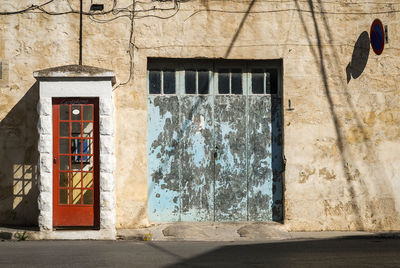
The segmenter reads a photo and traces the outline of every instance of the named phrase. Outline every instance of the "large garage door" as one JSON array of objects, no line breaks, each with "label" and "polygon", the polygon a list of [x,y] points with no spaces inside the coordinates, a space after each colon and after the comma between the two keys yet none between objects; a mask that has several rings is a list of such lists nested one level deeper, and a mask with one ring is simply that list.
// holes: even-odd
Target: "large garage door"
[{"label": "large garage door", "polygon": [[277,221],[282,220],[282,118],[281,107],[281,63],[276,61],[198,61],[150,60],[148,64],[148,132],[147,144],[148,164],[148,196],[149,220],[157,222],[184,221]]}]

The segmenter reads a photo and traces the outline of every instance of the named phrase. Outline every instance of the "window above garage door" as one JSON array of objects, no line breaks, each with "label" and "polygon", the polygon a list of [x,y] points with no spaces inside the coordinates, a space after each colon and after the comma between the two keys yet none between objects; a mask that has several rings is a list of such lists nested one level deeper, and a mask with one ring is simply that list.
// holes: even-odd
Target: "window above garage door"
[{"label": "window above garage door", "polygon": [[148,94],[153,95],[256,95],[281,95],[280,87],[281,87],[281,60],[259,61],[225,60],[188,60],[166,59],[149,59],[148,66]]}]

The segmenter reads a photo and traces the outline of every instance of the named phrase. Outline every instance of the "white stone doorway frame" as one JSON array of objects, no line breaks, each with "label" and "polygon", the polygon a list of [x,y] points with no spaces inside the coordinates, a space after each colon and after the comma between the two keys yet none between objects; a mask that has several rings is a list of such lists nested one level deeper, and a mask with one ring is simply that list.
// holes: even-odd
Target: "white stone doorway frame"
[{"label": "white stone doorway frame", "polygon": [[[115,169],[114,146],[114,108],[112,94],[112,86],[115,82],[115,74],[111,71],[89,66],[69,65],[34,72],[34,76],[39,82],[39,100],[37,108],[39,115],[38,125],[39,139],[38,145],[39,157],[39,176],[38,180],[39,190],[38,204],[39,212],[38,225],[43,237],[51,239],[60,238],[82,239],[86,238],[99,239],[116,239],[115,185],[114,170]],[[53,231],[53,131],[52,102],[53,98],[61,98],[63,97],[94,97],[99,99],[99,131],[100,153],[99,157],[100,167],[100,231],[89,231],[69,232]]]}]

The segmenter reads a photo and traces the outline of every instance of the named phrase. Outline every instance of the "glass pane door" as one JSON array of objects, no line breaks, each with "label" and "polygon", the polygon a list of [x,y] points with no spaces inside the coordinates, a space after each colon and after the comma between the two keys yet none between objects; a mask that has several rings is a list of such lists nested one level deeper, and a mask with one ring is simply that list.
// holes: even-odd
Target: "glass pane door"
[{"label": "glass pane door", "polygon": [[62,104],[59,109],[60,113],[59,127],[60,131],[59,146],[59,204],[72,205],[89,205],[93,204],[93,163],[94,154],[93,145],[94,136],[93,134],[94,126],[93,116],[94,104],[89,104],[74,105],[68,104]]},{"label": "glass pane door", "polygon": [[58,227],[63,226],[90,226],[97,227],[99,223],[99,187],[98,183],[99,177],[99,145],[98,141],[99,131],[98,99],[92,98],[85,99],[77,98],[53,99],[53,155],[54,159],[53,170],[53,224]]}]

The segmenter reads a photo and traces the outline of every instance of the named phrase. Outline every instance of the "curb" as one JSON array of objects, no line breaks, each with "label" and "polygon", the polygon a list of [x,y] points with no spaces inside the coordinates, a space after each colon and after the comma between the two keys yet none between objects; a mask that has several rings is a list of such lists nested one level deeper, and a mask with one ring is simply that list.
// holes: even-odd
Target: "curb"
[{"label": "curb", "polygon": [[[400,239],[400,231],[377,232],[357,231],[331,231],[309,232],[289,232],[283,229],[281,225],[262,224],[258,223],[236,224],[200,224],[177,223],[173,224],[166,224],[154,225],[147,228],[133,229],[118,229],[111,240],[134,241],[216,241],[225,242],[232,241],[255,242],[268,241],[273,242],[286,241],[309,240],[344,239]],[[45,235],[41,232],[37,230],[27,229],[0,228],[0,241],[50,240],[56,239],[67,240],[105,240],[100,236],[93,238],[89,238],[83,234],[78,234],[74,232],[74,238],[63,238],[62,235],[57,238]],[[55,234],[62,234],[60,232],[54,231]]]},{"label": "curb", "polygon": [[11,230],[7,228],[6,230],[2,229],[0,229],[0,240],[3,241],[7,240],[14,241],[37,240],[39,240],[37,238],[38,236],[36,235],[40,232],[39,231],[21,230]]}]

